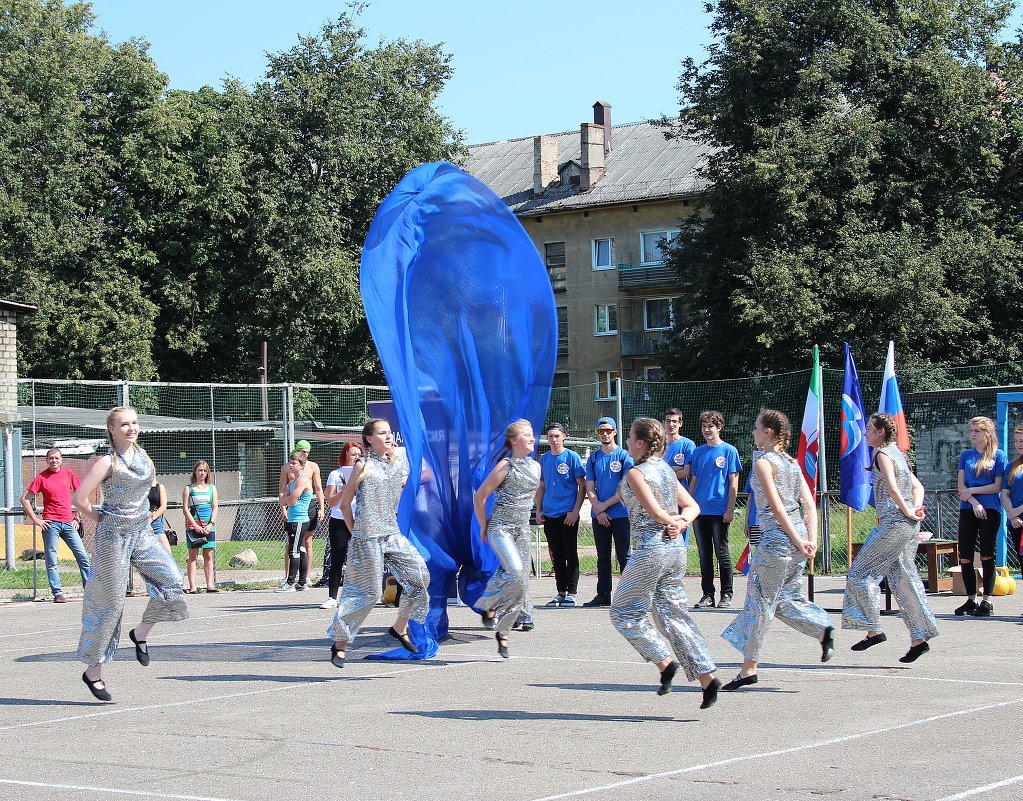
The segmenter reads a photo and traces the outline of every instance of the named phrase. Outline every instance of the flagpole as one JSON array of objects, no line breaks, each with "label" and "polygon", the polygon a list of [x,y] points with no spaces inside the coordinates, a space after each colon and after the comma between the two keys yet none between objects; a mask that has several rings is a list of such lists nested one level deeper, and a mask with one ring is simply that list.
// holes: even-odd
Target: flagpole
[{"label": "flagpole", "polygon": [[814,348],[816,369],[820,370],[819,381],[820,391],[818,395],[819,444],[818,455],[818,476],[819,506],[820,512],[822,569],[825,574],[831,574],[831,547],[830,516],[827,495],[828,486],[827,481],[824,412],[824,391],[822,370],[819,360],[819,349],[816,344]]}]

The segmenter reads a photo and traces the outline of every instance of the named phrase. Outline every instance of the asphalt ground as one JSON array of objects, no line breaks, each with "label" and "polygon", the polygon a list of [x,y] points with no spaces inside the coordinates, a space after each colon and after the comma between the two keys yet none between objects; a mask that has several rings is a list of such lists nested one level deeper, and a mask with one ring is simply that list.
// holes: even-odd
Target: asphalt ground
[{"label": "asphalt ground", "polygon": [[[837,631],[838,653],[822,666],[817,642],[775,622],[757,686],[721,696],[717,706],[701,712],[699,688],[679,674],[674,693],[656,696],[657,675],[612,628],[606,608],[536,609],[536,630],[512,633],[510,660],[499,659],[493,637],[468,607],[450,607],[452,637],[431,661],[382,663],[359,658],[394,645],[384,634],[396,614],[389,607],[374,608],[342,671],[331,666],[325,630],[332,612],[317,608],[325,592],[239,591],[189,597],[190,620],[158,626],[150,637],[152,665],[137,665],[126,632],[140,617],[145,598],[128,598],[122,647],[104,674],[115,703],[96,703],[79,678],[83,667],[74,661],[81,604],[28,603],[0,605],[0,799],[72,801],[115,798],[269,801],[285,798],[537,801],[567,798],[625,801],[644,799],[1014,799],[1023,791],[1019,723],[1023,707],[1023,670],[1020,666],[1022,596],[995,599],[995,618],[955,618],[951,611],[963,600],[947,594],[928,596],[942,629],[930,652],[909,667],[896,661],[908,647],[908,634],[898,617],[884,618],[890,641],[861,653],[849,651],[859,632]],[[694,612],[725,682],[738,671],[739,654],[719,636],[737,609]],[[841,603],[841,581],[817,578],[817,602],[836,611]],[[532,581],[538,604],[553,594],[553,579]],[[578,600],[591,598],[594,578],[587,577]],[[690,600],[698,596],[698,579],[689,578]],[[736,604],[741,605],[745,581],[738,577]]]}]

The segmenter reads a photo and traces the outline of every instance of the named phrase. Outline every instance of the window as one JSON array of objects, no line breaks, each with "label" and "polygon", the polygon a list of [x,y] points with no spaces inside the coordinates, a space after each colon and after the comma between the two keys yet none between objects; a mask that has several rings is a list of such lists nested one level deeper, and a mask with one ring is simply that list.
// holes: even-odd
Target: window
[{"label": "window", "polygon": [[666,380],[665,368],[652,366],[649,366],[644,369],[644,374],[646,382],[662,382]]},{"label": "window", "polygon": [[620,377],[620,371],[598,371],[596,374],[596,400],[612,400],[617,398],[617,382]]},{"label": "window", "polygon": [[609,335],[617,333],[617,308],[615,304],[599,304],[595,306],[595,335],[600,336]]},{"label": "window", "polygon": [[668,230],[640,233],[641,243],[642,265],[654,265],[663,263],[665,259],[665,254],[661,246],[662,241],[666,240],[665,244],[678,238],[678,231]]},{"label": "window", "polygon": [[644,307],[644,330],[669,330],[675,324],[675,308],[677,304],[677,298],[654,298],[645,300]]},{"label": "window", "polygon": [[552,388],[557,389],[565,389],[570,387],[570,373],[566,372],[556,372],[553,377]]},{"label": "window", "polygon": [[568,312],[567,307],[557,307],[556,311],[557,315],[558,345],[558,352],[561,356],[568,352]]},{"label": "window", "polygon": [[544,244],[545,262],[553,291],[558,292],[563,292],[567,290],[566,268],[566,242],[556,242]]},{"label": "window", "polygon": [[614,242],[614,238],[605,238],[592,240],[592,261],[593,269],[612,269],[615,265]]}]

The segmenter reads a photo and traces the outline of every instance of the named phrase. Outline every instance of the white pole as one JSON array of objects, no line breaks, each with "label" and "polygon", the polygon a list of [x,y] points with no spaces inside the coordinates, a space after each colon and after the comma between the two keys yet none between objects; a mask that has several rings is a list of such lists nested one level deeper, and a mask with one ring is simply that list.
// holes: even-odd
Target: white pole
[{"label": "white pole", "polygon": [[[626,423],[623,419],[622,380],[620,376],[616,380],[616,422],[620,430],[627,427]],[[619,442],[621,445],[622,436],[620,431],[618,436]]]},{"label": "white pole", "polygon": [[818,395],[819,446],[818,451],[818,479],[820,511],[819,515],[821,530],[820,537],[823,544],[822,552],[822,566],[825,573],[831,573],[831,563],[830,520],[827,496],[828,487],[827,478],[825,440],[824,395],[823,371],[818,358],[817,362],[820,372],[818,376],[820,391]]}]

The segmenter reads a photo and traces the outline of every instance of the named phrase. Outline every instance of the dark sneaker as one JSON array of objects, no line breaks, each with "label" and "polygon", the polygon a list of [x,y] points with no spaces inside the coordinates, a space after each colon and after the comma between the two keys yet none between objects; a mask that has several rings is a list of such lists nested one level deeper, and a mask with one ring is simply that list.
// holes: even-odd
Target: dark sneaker
[{"label": "dark sneaker", "polygon": [[546,607],[560,607],[565,599],[565,595],[559,594],[546,603]]},{"label": "dark sneaker", "polygon": [[582,607],[608,607],[611,603],[610,598],[606,598],[601,596],[596,596],[591,600],[583,603]]},{"label": "dark sneaker", "polygon": [[67,597],[61,593],[57,593],[53,598],[53,603],[67,603],[68,601]]},{"label": "dark sneaker", "polygon": [[732,604],[732,596],[727,594],[721,596],[720,600],[717,604],[718,608],[730,608]]},{"label": "dark sneaker", "polygon": [[989,601],[983,600],[981,602],[972,613],[974,617],[987,617],[993,615],[993,606]]},{"label": "dark sneaker", "polygon": [[978,607],[975,601],[972,598],[968,600],[963,604],[954,610],[954,614],[957,616],[973,615]]},{"label": "dark sneaker", "polygon": [[715,604],[713,596],[705,595],[694,605],[693,609],[710,608],[715,607]]},{"label": "dark sneaker", "polygon": [[535,627],[533,619],[527,615],[523,614],[518,617],[512,627],[515,630],[520,630],[526,632],[531,631]]}]

